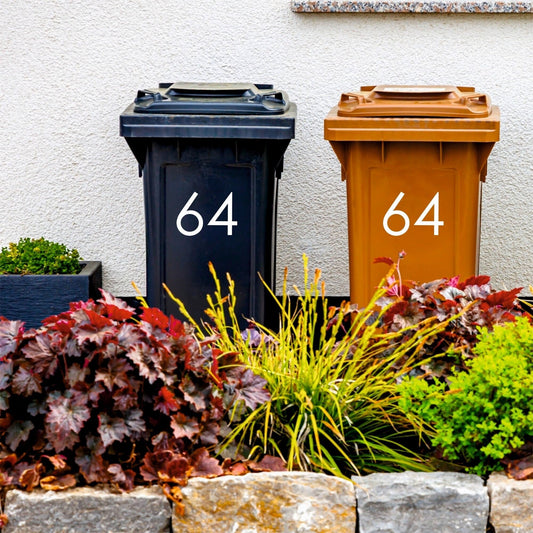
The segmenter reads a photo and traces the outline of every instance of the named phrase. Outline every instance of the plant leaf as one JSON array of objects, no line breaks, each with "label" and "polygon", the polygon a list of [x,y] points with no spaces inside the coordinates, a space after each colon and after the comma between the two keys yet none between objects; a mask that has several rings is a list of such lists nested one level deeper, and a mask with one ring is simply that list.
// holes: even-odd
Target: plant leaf
[{"label": "plant leaf", "polygon": [[46,430],[47,437],[57,453],[67,448],[71,448],[79,440],[78,435],[87,420],[89,420],[91,413],[86,404],[86,397],[79,393],[75,392],[68,396],[59,396],[48,401],[49,412],[46,416],[47,425]]},{"label": "plant leaf", "polygon": [[5,443],[15,452],[21,442],[27,441],[31,432],[35,425],[29,420],[18,420],[11,423],[8,428],[6,434],[5,439]]},{"label": "plant leaf", "polygon": [[269,455],[265,455],[259,462],[250,462],[248,465],[250,470],[254,472],[269,471],[287,471],[287,466],[284,460],[279,457]]},{"label": "plant leaf", "polygon": [[87,447],[76,449],[76,456],[75,461],[87,483],[107,483],[109,480],[109,474],[107,470],[108,464],[103,457],[105,449],[100,438],[92,436],[87,437]]},{"label": "plant leaf", "polygon": [[30,366],[26,364],[20,366],[13,377],[12,382],[12,388],[15,393],[24,396],[30,396],[34,393],[41,393],[41,377],[26,366]]},{"label": "plant leaf", "polygon": [[215,458],[209,456],[209,454],[206,448],[200,448],[191,453],[191,461],[192,469],[190,473],[190,477],[202,477],[211,478],[223,475],[224,472],[219,463]]},{"label": "plant leaf", "polygon": [[103,304],[104,311],[110,319],[121,322],[129,320],[134,314],[136,310],[132,307],[128,306],[126,302],[120,299],[115,297],[111,294],[103,289],[99,289],[103,297],[97,301]]},{"label": "plant leaf", "polygon": [[141,468],[141,474],[144,480],[149,481],[158,481],[168,483],[176,483],[181,485],[185,485],[191,468],[190,463],[190,459],[182,454],[178,454],[169,450],[161,450],[163,451],[151,452],[146,454],[143,460],[143,464]]},{"label": "plant leaf", "polygon": [[11,379],[13,372],[13,362],[10,360],[0,360],[0,390],[4,390],[8,388],[10,384]]},{"label": "plant leaf", "polygon": [[115,463],[110,465],[107,470],[111,476],[111,480],[120,490],[125,491],[130,491],[134,489],[135,473],[132,469],[124,470],[120,464]]},{"label": "plant leaf", "polygon": [[99,421],[98,432],[105,447],[107,447],[115,441],[121,441],[125,436],[129,435],[129,430],[123,418],[110,418],[107,414],[103,413],[98,416]]},{"label": "plant leaf", "polygon": [[176,412],[179,408],[182,402],[165,386],[160,389],[156,398],[154,402],[154,409],[168,415],[173,412]]},{"label": "plant leaf", "polygon": [[253,409],[262,404],[269,401],[271,397],[270,394],[266,388],[267,383],[265,379],[255,374],[249,369],[245,369],[242,373],[239,380],[239,384],[236,388],[236,399],[242,399],[247,407]]},{"label": "plant leaf", "polygon": [[506,471],[507,475],[517,480],[524,480],[533,478],[533,455],[529,455],[515,460],[506,460]]},{"label": "plant leaf", "polygon": [[45,490],[59,491],[68,489],[76,486],[76,481],[75,477],[71,474],[65,474],[67,475],[53,476],[48,476],[41,479],[40,484],[41,488]]},{"label": "plant leaf", "polygon": [[164,374],[156,367],[155,362],[157,357],[157,353],[154,348],[144,343],[138,343],[130,348],[127,354],[128,357],[136,366],[140,375],[148,379],[149,383],[152,384],[160,377],[165,378]]},{"label": "plant leaf", "polygon": [[215,421],[211,421],[211,422],[204,424],[201,429],[200,435],[199,435],[201,443],[208,446],[215,446],[218,442],[218,437],[220,433],[220,424]]},{"label": "plant leaf", "polygon": [[191,378],[189,374],[186,374],[178,387],[183,394],[185,401],[192,405],[195,410],[200,412],[205,410],[207,406],[207,401],[211,391],[210,385],[204,386],[198,384]]},{"label": "plant leaf", "polygon": [[173,431],[174,437],[179,439],[183,438],[187,438],[192,441],[198,434],[200,430],[200,426],[197,420],[193,418],[188,417],[184,414],[180,412],[175,415],[171,416],[171,422],[170,424]]},{"label": "plant leaf", "polygon": [[22,473],[19,479],[19,483],[26,491],[31,492],[33,488],[39,485],[41,474],[45,471],[43,466],[40,462],[29,468],[25,469]]},{"label": "plant leaf", "polygon": [[391,257],[378,257],[373,260],[373,262],[374,264],[383,263],[387,265],[391,266],[395,263],[394,262]]},{"label": "plant leaf", "polygon": [[141,320],[148,323],[154,327],[158,328],[162,330],[166,330],[169,326],[169,317],[163,313],[160,309],[156,308],[143,308],[140,316]]},{"label": "plant leaf", "polygon": [[101,370],[98,370],[95,375],[95,381],[101,381],[107,389],[111,391],[115,386],[119,388],[128,387],[130,383],[128,372],[132,372],[133,368],[128,362],[118,358],[112,358],[107,363],[107,367]]},{"label": "plant leaf", "polygon": [[124,416],[124,421],[128,430],[128,435],[133,437],[137,437],[144,433],[146,429],[145,423],[143,419],[143,412],[139,409],[130,409]]},{"label": "plant leaf", "polygon": [[490,294],[486,297],[487,303],[492,306],[501,306],[505,308],[512,309],[517,297],[521,293],[522,288],[517,288],[510,291],[501,291]]},{"label": "plant leaf", "polygon": [[15,351],[22,337],[24,329],[22,321],[10,321],[6,319],[0,319],[0,358],[5,357],[6,355]]},{"label": "plant leaf", "polygon": [[50,335],[42,333],[36,336],[28,342],[28,344],[22,348],[22,352],[27,359],[33,363],[32,372],[44,375],[44,377],[52,376],[57,368],[57,356],[54,349],[52,347],[52,339]]}]

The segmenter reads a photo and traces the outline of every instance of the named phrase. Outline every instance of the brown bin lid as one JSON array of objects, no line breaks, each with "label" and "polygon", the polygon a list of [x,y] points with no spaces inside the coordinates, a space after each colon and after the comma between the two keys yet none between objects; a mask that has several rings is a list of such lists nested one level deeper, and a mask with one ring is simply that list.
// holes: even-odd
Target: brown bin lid
[{"label": "brown bin lid", "polygon": [[466,142],[494,142],[499,139],[500,119],[498,106],[491,105],[489,96],[475,91],[474,87],[438,86],[417,86],[379,85],[375,86],[361,87],[360,91],[343,94],[338,105],[332,108],[324,121],[324,137],[330,141],[379,141]]},{"label": "brown bin lid", "polygon": [[359,92],[343,93],[338,106],[338,116],[397,117],[423,116],[428,117],[475,117],[479,118],[488,117],[492,111],[489,96],[475,91],[474,87],[436,86],[377,85],[379,86],[362,87]]}]

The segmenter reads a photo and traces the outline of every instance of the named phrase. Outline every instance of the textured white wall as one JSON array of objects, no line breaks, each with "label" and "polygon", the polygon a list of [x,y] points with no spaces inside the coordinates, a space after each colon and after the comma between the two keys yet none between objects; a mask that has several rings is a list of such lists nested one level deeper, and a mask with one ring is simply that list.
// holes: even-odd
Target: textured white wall
[{"label": "textured white wall", "polygon": [[105,288],[119,295],[132,295],[131,279],[144,288],[144,231],[142,185],[133,156],[118,132],[118,115],[133,99],[137,89],[156,86],[160,81],[247,81],[269,83],[287,91],[298,106],[297,138],[290,144],[280,185],[278,247],[278,274],[286,264],[295,274],[301,271],[301,253],[309,254],[311,266],[323,269],[329,295],[348,295],[348,281],[345,191],[337,160],[323,136],[323,119],[342,92],[375,83],[472,85],[489,94],[502,111],[501,139],[490,156],[488,180],[484,188],[481,248],[481,272],[492,276],[495,285],[513,287],[533,283],[533,185],[533,120],[532,61],[533,39],[531,15],[496,15],[292,14],[289,0],[106,1],[6,0],[3,4],[0,32],[0,114],[2,126],[0,149],[0,246],[24,236],[44,236],[78,248],[84,258],[103,261]]}]

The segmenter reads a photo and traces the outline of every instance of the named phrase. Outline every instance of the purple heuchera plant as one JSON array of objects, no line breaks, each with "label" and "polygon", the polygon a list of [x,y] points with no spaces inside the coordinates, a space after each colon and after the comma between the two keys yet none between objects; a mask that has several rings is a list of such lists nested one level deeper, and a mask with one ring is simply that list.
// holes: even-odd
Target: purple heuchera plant
[{"label": "purple heuchera plant", "polygon": [[452,348],[448,355],[435,359],[423,367],[429,376],[446,377],[452,366],[464,366],[464,360],[473,357],[471,349],[476,342],[479,328],[484,327],[491,329],[494,325],[512,321],[517,317],[525,314],[518,303],[517,298],[523,288],[497,291],[491,287],[489,276],[474,276],[462,281],[458,277],[438,279],[427,283],[420,284],[410,281],[401,281],[398,265],[389,258],[378,258],[374,262],[382,262],[391,266],[392,272],[386,279],[387,294],[377,302],[379,307],[389,307],[383,317],[383,328],[398,331],[408,326],[413,326],[405,335],[413,335],[416,330],[416,325],[425,319],[433,317],[442,322],[446,319],[458,315],[441,334],[436,335],[432,342],[420,347],[419,354],[420,359],[445,353]]},{"label": "purple heuchera plant", "polygon": [[14,486],[30,490],[36,486],[55,489],[81,484],[112,483],[127,491],[140,483],[184,484],[190,475],[220,475],[223,471],[218,461],[208,454],[218,443],[220,431],[230,409],[239,401],[251,409],[269,399],[264,380],[242,366],[235,354],[222,354],[211,346],[211,342],[200,343],[189,325],[152,308],[143,308],[138,318],[133,308],[103,290],[101,300],[72,303],[69,311],[47,318],[39,329],[24,330],[23,323],[0,318],[0,486]]}]

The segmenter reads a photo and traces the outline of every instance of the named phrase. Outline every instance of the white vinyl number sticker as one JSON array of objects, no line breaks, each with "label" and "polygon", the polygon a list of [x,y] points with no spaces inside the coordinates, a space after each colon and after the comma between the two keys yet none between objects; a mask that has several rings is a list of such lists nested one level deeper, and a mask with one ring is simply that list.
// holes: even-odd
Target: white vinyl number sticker
[{"label": "white vinyl number sticker", "polygon": [[[383,217],[383,227],[386,232],[393,236],[400,236],[406,233],[410,226],[410,220],[407,213],[397,208],[404,196],[404,192],[400,192]],[[433,226],[433,235],[438,236],[439,234],[439,227],[444,226],[444,222],[439,219],[439,194],[438,191],[424,209],[414,224],[416,226]],[[393,230],[389,225],[389,220],[394,216],[399,216],[403,221],[403,226],[397,230]],[[428,218],[432,210],[433,214],[433,218]]]},{"label": "white vinyl number sticker", "polygon": [[[203,216],[197,211],[190,208],[198,196],[198,192],[194,192],[179,213],[176,220],[176,225],[179,232],[186,236],[194,236],[198,234],[202,231],[204,224]],[[233,193],[230,193],[209,221],[207,226],[225,226],[227,229],[227,236],[233,235],[233,227],[238,225],[237,221],[233,220]],[[191,217],[196,220],[195,228],[188,230],[183,227],[183,221],[185,217]],[[224,212],[226,212],[226,219],[222,218]]]}]

